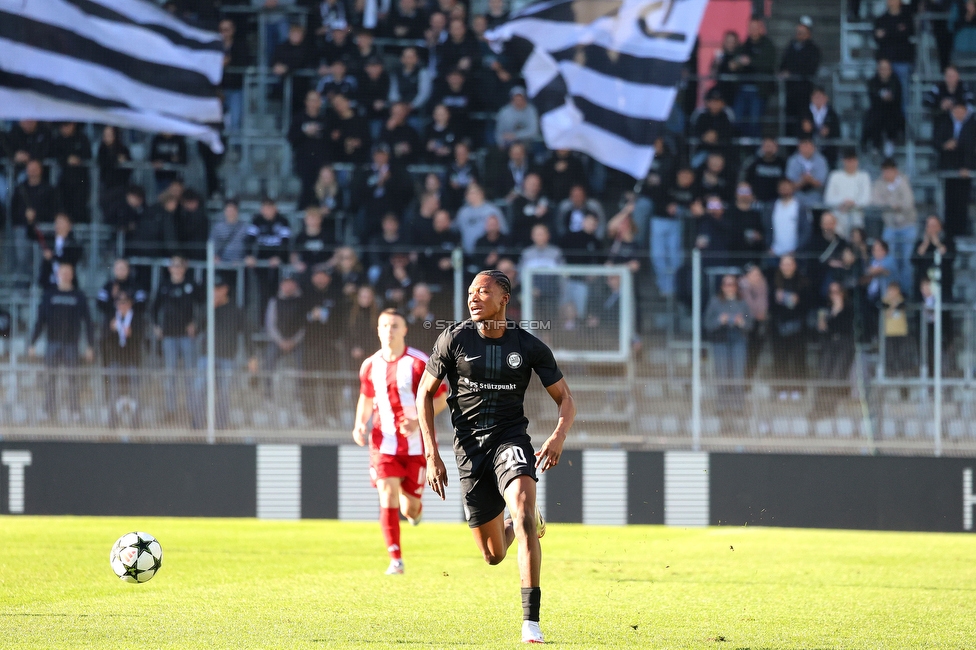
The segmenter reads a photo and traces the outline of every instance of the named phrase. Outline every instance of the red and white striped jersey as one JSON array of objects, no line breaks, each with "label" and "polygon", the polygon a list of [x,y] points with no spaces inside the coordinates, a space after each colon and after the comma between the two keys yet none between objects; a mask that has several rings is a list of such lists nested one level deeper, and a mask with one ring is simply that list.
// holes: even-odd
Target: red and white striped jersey
[{"label": "red and white striped jersey", "polygon": [[[409,436],[400,435],[399,430],[402,421],[418,419],[416,399],[417,391],[429,357],[418,349],[407,347],[404,353],[395,361],[387,362],[379,350],[363,362],[360,373],[361,394],[373,400],[373,429],[370,438],[370,448],[383,454],[394,455],[423,455],[424,451],[419,429]],[[446,383],[442,385],[437,395],[446,390]]]}]

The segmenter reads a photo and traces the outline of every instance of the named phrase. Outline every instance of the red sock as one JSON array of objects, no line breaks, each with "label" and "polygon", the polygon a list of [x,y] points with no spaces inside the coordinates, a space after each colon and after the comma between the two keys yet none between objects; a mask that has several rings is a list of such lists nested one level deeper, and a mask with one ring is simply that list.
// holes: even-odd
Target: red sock
[{"label": "red sock", "polygon": [[380,523],[391,559],[401,559],[399,509],[397,508],[380,508]]}]

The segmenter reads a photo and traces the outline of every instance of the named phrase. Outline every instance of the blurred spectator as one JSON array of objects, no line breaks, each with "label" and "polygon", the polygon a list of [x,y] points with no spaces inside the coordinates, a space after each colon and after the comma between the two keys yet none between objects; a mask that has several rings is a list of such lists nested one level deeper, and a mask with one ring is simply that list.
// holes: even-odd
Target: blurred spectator
[{"label": "blurred spectator", "polygon": [[721,197],[716,194],[712,193],[705,196],[705,212],[697,221],[697,231],[694,243],[694,247],[702,251],[702,263],[704,267],[725,267],[734,264],[736,260],[730,258],[730,254],[737,240],[737,235],[734,224],[725,219],[725,209]]},{"label": "blurred spectator", "polygon": [[[601,265],[606,258],[601,241],[596,235],[599,224],[598,216],[592,213],[587,213],[584,218],[582,230],[575,232],[568,232],[559,239],[558,246],[563,253],[565,263],[579,265]],[[590,286],[598,279],[591,276],[574,275],[567,278],[564,287],[565,301],[573,304],[575,313],[580,318],[586,316]]]},{"label": "blurred spectator", "polygon": [[487,6],[488,10],[486,16],[488,22],[488,26],[492,29],[505,22],[509,19],[509,13],[506,9],[506,5],[505,0],[488,0]]},{"label": "blurred spectator", "polygon": [[500,258],[511,253],[511,245],[510,238],[502,232],[500,219],[496,215],[491,215],[484,221],[485,232],[476,242],[468,267],[469,272],[477,274],[480,270],[494,268]]},{"label": "blurred spectator", "polygon": [[801,136],[798,144],[797,151],[787,160],[786,177],[793,182],[797,199],[809,207],[822,203],[823,197],[823,190],[829,171],[829,167],[825,158],[817,149],[812,139],[806,136]]},{"label": "blurred spectator", "polygon": [[420,40],[424,38],[424,32],[427,25],[427,18],[423,11],[419,9],[417,0],[398,0],[387,18],[387,32],[389,37],[397,39]]},{"label": "blurred spectator", "polygon": [[[940,70],[945,71],[950,65],[953,41],[953,34],[949,32],[948,21],[944,18],[928,20],[936,43]],[[957,0],[925,0],[921,6],[925,11],[946,16],[950,14],[953,7],[957,4]]]},{"label": "blurred spectator", "polygon": [[116,204],[113,210],[105,215],[105,220],[107,224],[115,227],[117,233],[124,235],[125,242],[136,229],[138,223],[144,219],[143,214],[146,210],[145,203],[145,192],[141,186],[131,185],[124,189],[124,200]]},{"label": "blurred spectator", "polygon": [[757,208],[751,188],[748,183],[742,182],[737,185],[735,203],[727,209],[725,217],[731,231],[730,253],[735,255],[729,262],[733,265],[739,266],[746,263],[759,264],[768,247],[765,237],[761,213]]},{"label": "blurred spectator", "polygon": [[955,103],[949,114],[940,115],[936,120],[933,129],[933,142],[939,151],[938,169],[948,172],[957,172],[957,176],[944,178],[945,208],[945,222],[947,231],[953,236],[965,236],[970,232],[970,226],[968,213],[971,188],[970,170],[976,168],[976,124],[967,106],[961,103]]},{"label": "blurred spectator", "polygon": [[522,318],[522,309],[521,305],[522,289],[520,282],[520,278],[517,264],[511,258],[505,258],[500,259],[496,268],[507,276],[511,282],[512,288],[511,296],[506,313],[507,318],[511,320],[518,321]]},{"label": "blurred spectator", "polygon": [[925,94],[923,100],[925,106],[931,109],[934,118],[942,114],[948,114],[956,103],[962,103],[971,107],[974,102],[974,95],[967,83],[961,80],[958,68],[950,64],[944,68],[943,81],[933,85]]},{"label": "blurred spectator", "polygon": [[44,171],[41,161],[36,159],[30,159],[26,164],[26,172],[24,181],[19,184],[13,192],[12,205],[12,225],[17,228],[27,225],[46,224],[52,223],[56,213],[62,208],[59,194],[44,178]]},{"label": "blurred spectator", "polygon": [[149,161],[155,169],[156,190],[157,194],[164,192],[174,181],[182,179],[182,171],[178,169],[163,169],[163,165],[174,166],[185,166],[187,162],[187,150],[185,137],[169,133],[159,133],[153,136],[150,146]]},{"label": "blurred spectator", "polygon": [[[214,245],[215,259],[216,263],[239,263],[243,261],[247,251],[245,242],[247,237],[248,225],[242,222],[239,217],[239,206],[236,200],[231,199],[225,202],[223,213],[223,220],[214,224],[211,235]],[[232,288],[236,286],[236,275],[226,272],[222,274]]]},{"label": "blurred spectator", "polygon": [[142,285],[131,270],[128,260],[120,257],[114,261],[112,269],[112,277],[106,281],[96,296],[96,307],[106,320],[112,317],[116,308],[115,301],[121,294],[125,294],[129,299],[134,310],[140,315],[146,306],[148,295]]},{"label": "blurred spectator", "polygon": [[100,196],[101,208],[105,216],[113,215],[119,208],[129,185],[132,170],[119,166],[131,162],[131,155],[127,146],[121,141],[118,128],[114,126],[104,126],[97,152],[96,159],[99,170]]},{"label": "blurred spectator", "polygon": [[[873,33],[877,44],[877,59],[888,59],[904,90],[908,88],[916,56],[913,38],[915,33],[914,16],[910,10],[902,4],[902,0],[886,0],[887,11],[875,20]],[[907,110],[907,96],[902,101],[902,111]]]},{"label": "blurred spectator", "polygon": [[964,0],[964,2],[954,2],[950,10],[949,23],[949,30],[954,33],[951,60],[968,60],[976,56],[976,0]]},{"label": "blurred spectator", "polygon": [[799,130],[798,135],[802,137],[807,136],[811,137],[821,150],[828,164],[828,169],[832,169],[836,166],[837,158],[837,150],[835,146],[825,144],[824,141],[841,137],[840,119],[837,113],[829,101],[829,97],[824,89],[818,86],[813,89],[809,104],[800,116]]},{"label": "blurred spectator", "polygon": [[459,139],[452,123],[449,109],[443,105],[434,106],[431,122],[426,127],[424,142],[424,147],[427,162],[433,164],[448,165],[453,157],[453,146]]},{"label": "blurred spectator", "polygon": [[502,108],[508,96],[507,92],[512,85],[517,72],[513,75],[514,66],[517,64],[510,52],[503,49],[499,54],[495,52],[486,37],[486,33],[489,28],[487,19],[484,15],[474,16],[472,23],[472,30],[478,43],[480,63],[477,73],[478,102],[482,109],[489,112],[496,112]]},{"label": "blurred spectator", "polygon": [[138,410],[139,388],[139,372],[142,361],[142,349],[144,342],[144,324],[141,315],[135,311],[133,298],[124,291],[120,291],[109,305],[112,311],[107,314],[102,328],[101,337],[102,362],[107,371],[109,427],[116,428],[119,424],[121,415],[127,411],[132,415],[132,426],[139,426]]},{"label": "blurred spectator", "polygon": [[700,197],[710,193],[716,193],[723,201],[732,202],[735,190],[734,176],[727,167],[725,156],[713,151],[706,156],[705,163],[699,170],[695,183],[695,194]]},{"label": "blurred spectator", "polygon": [[474,71],[479,63],[477,42],[468,29],[464,19],[452,18],[448,26],[448,38],[437,46],[437,56],[438,76],[445,76],[449,70],[458,69],[470,74]]},{"label": "blurred spectator", "polygon": [[374,290],[370,285],[363,285],[358,287],[354,295],[352,304],[349,310],[347,322],[344,334],[345,348],[348,352],[345,362],[347,370],[358,368],[369,352],[375,345],[376,332],[373,326],[378,319],[379,311]]},{"label": "blurred spectator", "polygon": [[764,348],[767,334],[767,326],[769,303],[769,292],[767,280],[760,267],[754,264],[747,264],[744,268],[744,272],[739,281],[740,296],[747,306],[750,315],[751,325],[748,331],[745,377],[750,379],[754,377],[759,358]]},{"label": "blurred spectator", "polygon": [[338,59],[329,66],[320,66],[319,71],[320,76],[315,89],[327,104],[333,105],[333,100],[338,94],[346,98],[353,109],[358,109],[359,90],[358,79],[348,70],[346,59]]},{"label": "blurred spectator", "polygon": [[[302,369],[307,373],[320,373],[338,369],[336,362],[339,350],[337,344],[341,329],[341,320],[345,313],[343,309],[345,303],[326,265],[320,264],[311,268],[310,280],[304,289],[306,304],[306,321]],[[305,414],[317,424],[324,425],[331,414],[325,397],[328,393],[323,379],[316,377],[306,377],[301,380],[302,389],[300,393]]]},{"label": "blurred spectator", "polygon": [[370,149],[370,140],[367,121],[356,113],[349,99],[341,94],[333,94],[330,108],[327,112],[325,122],[328,126],[327,141],[327,155],[332,157],[332,161],[359,164],[367,161]]},{"label": "blurred spectator", "polygon": [[371,138],[375,139],[379,137],[379,130],[388,113],[390,104],[389,98],[391,83],[389,74],[384,70],[382,60],[378,57],[372,57],[365,62],[364,71],[358,78],[358,98],[362,109],[365,113],[369,125]]},{"label": "blurred spectator", "polygon": [[864,276],[861,280],[861,284],[865,286],[866,307],[865,312],[865,334],[869,341],[878,332],[878,313],[880,301],[884,300],[889,284],[893,283],[897,284],[897,268],[889,252],[889,245],[883,240],[874,240],[871,249],[871,259],[866,267]]},{"label": "blurred spectator", "polygon": [[324,42],[319,42],[318,49],[320,63],[327,66],[338,60],[352,58],[355,54],[355,46],[349,30],[348,23],[344,20],[334,20],[326,32],[327,36]]},{"label": "blurred spectator", "polygon": [[551,232],[554,224],[555,211],[550,209],[549,200],[542,194],[542,183],[539,174],[535,172],[530,172],[525,175],[521,188],[509,203],[509,221],[512,225],[512,236],[513,244],[518,248],[523,248],[531,244],[531,228],[538,222],[545,223]]},{"label": "blurred spectator", "polygon": [[577,156],[567,149],[557,149],[542,167],[541,176],[546,194],[554,205],[558,205],[569,196],[570,190],[573,186],[580,185],[588,188],[588,182],[582,163]]},{"label": "blurred spectator", "polygon": [[507,222],[501,214],[496,206],[490,203],[486,202],[484,192],[477,183],[472,182],[468,186],[465,196],[465,203],[458,212],[455,219],[455,227],[460,234],[462,247],[467,255],[473,253],[476,242],[485,232],[485,223],[490,216],[496,217],[501,225],[501,231],[507,234],[509,230]]},{"label": "blurred spectator", "polygon": [[208,216],[202,205],[200,196],[194,189],[188,189],[182,194],[176,225],[177,236],[182,254],[186,259],[202,261],[206,260],[206,243],[209,239],[210,221]]},{"label": "blurred spectator", "polygon": [[420,262],[423,276],[433,290],[440,290],[451,285],[453,278],[452,254],[454,249],[460,245],[460,235],[453,227],[450,215],[446,210],[440,209],[433,214],[431,230],[420,239],[413,240],[414,245],[419,248],[422,255]]},{"label": "blurred spectator", "polygon": [[[19,120],[11,126],[6,138],[8,151],[10,151],[18,173],[31,160],[41,161],[50,154],[52,136],[47,125],[36,120]],[[46,172],[43,180],[48,181]]]},{"label": "blurred spectator", "polygon": [[302,196],[308,195],[320,168],[325,164],[327,156],[327,124],[322,114],[322,98],[315,90],[306,92],[303,112],[292,119],[287,137],[292,151],[294,169],[302,184]]},{"label": "blurred spectator", "polygon": [[567,233],[580,231],[583,226],[584,217],[590,213],[596,215],[599,221],[598,236],[602,236],[604,229],[605,215],[602,207],[598,200],[588,197],[585,185],[576,185],[571,188],[568,198],[564,200],[559,204],[556,217],[556,225],[557,233],[561,236]]},{"label": "blurred spectator", "polygon": [[[956,254],[954,239],[943,230],[942,222],[937,215],[930,215],[926,218],[922,237],[915,243],[912,258],[912,264],[914,268],[914,277],[920,281],[931,277],[932,269],[937,268],[941,270],[941,276],[942,298],[944,302],[953,302],[954,274],[954,265]],[[936,263],[935,255],[940,254],[940,263]]]},{"label": "blurred spectator", "polygon": [[350,56],[344,57],[350,73],[354,75],[361,75],[365,64],[370,58],[379,58],[380,54],[378,49],[375,45],[374,35],[371,28],[361,28],[355,33],[354,42],[355,47]]},{"label": "blurred spectator", "polygon": [[369,240],[367,250],[365,251],[368,269],[368,276],[370,283],[375,285],[380,273],[387,264],[393,251],[406,249],[407,239],[401,228],[399,219],[395,213],[391,212],[382,217],[380,231]]},{"label": "blurred spectator", "polygon": [[650,221],[655,210],[661,207],[655,205],[655,200],[659,200],[665,184],[673,178],[676,162],[674,154],[663,137],[657,137],[654,141],[655,150],[650,169],[639,189],[635,202],[634,218],[638,231],[637,238],[642,248],[647,246],[650,241]]},{"label": "blurred spectator", "polygon": [[871,181],[867,172],[859,169],[859,161],[856,150],[852,148],[843,151],[843,168],[829,172],[824,195],[824,203],[837,217],[837,233],[844,237],[848,236],[852,229],[864,226],[864,209],[871,204]]},{"label": "blurred spectator", "polygon": [[[771,78],[775,71],[776,48],[766,33],[766,25],[761,17],[755,16],[749,20],[746,40],[741,44],[729,66],[731,72],[746,76],[756,76],[767,75]],[[747,137],[759,137],[762,129],[762,120],[768,100],[776,91],[775,82],[758,79],[742,80],[733,104],[733,111],[737,118],[742,134]]]},{"label": "blurred spectator", "polygon": [[159,195],[158,203],[140,214],[135,227],[126,238],[126,257],[167,257],[177,252],[178,244],[178,239],[176,227],[179,202],[178,195],[170,191],[166,191]]},{"label": "blurred spectator", "polygon": [[883,151],[886,156],[890,156],[895,142],[899,141],[904,136],[905,118],[903,106],[903,98],[904,88],[897,76],[893,74],[890,62],[885,59],[880,59],[877,64],[877,72],[868,83],[868,90],[870,105],[865,115],[861,141],[863,147],[870,143],[876,150]]},{"label": "blurred spectator", "polygon": [[701,323],[711,342],[711,350],[715,375],[719,382],[717,393],[719,412],[741,410],[744,404],[744,387],[747,353],[747,333],[751,327],[751,318],[747,304],[739,295],[738,280],[735,275],[727,274],[722,277],[719,290],[709,301]]},{"label": "blurred spectator", "polygon": [[492,198],[502,198],[507,202],[513,200],[521,189],[526,175],[529,171],[529,163],[525,145],[521,142],[517,141],[508,146],[507,158],[504,162],[498,161],[492,172],[492,178],[490,184],[492,188]]},{"label": "blurred spectator", "polygon": [[706,155],[711,152],[723,152],[730,145],[734,133],[733,122],[734,117],[731,110],[727,106],[722,94],[717,88],[713,88],[706,95],[705,107],[696,111],[690,117],[691,130],[689,135],[700,140],[700,147],[692,161],[693,166],[697,167],[704,162]]},{"label": "blurred spectator", "polygon": [[365,282],[365,276],[357,252],[351,247],[346,246],[338,248],[333,259],[334,263],[333,270],[334,280],[344,299],[352,297],[356,292],[360,283]]},{"label": "blurred spectator", "polygon": [[415,129],[407,124],[407,119],[410,109],[406,103],[394,103],[390,109],[389,115],[380,132],[379,140],[388,145],[395,160],[403,164],[410,164],[418,161],[421,150],[419,135]]},{"label": "blurred spectator", "polygon": [[221,88],[225,113],[225,125],[228,131],[235,133],[239,131],[242,125],[243,109],[243,69],[247,67],[250,59],[244,39],[237,37],[237,29],[234,21],[228,18],[220,19],[218,30],[222,39],[223,57],[223,73],[221,83]]},{"label": "blurred spectator", "polygon": [[36,226],[29,227],[28,236],[32,241],[36,241],[41,251],[42,257],[38,282],[42,290],[53,290],[59,282],[58,269],[62,264],[68,264],[76,268],[83,254],[83,249],[74,234],[72,221],[66,212],[58,212],[54,220],[53,229],[50,239],[41,232]]},{"label": "blurred spectator", "polygon": [[400,58],[400,65],[391,72],[391,85],[388,99],[390,103],[399,102],[407,102],[415,112],[422,111],[431,95],[432,89],[432,83],[429,71],[425,68],[421,67],[416,48],[407,46],[402,52]]},{"label": "blurred spectator", "polygon": [[417,243],[426,240],[432,231],[433,217],[436,212],[441,209],[440,197],[436,191],[426,191],[407,209],[404,224],[407,234],[407,239],[412,243]]},{"label": "blurred spectator", "polygon": [[375,284],[376,291],[385,307],[403,310],[412,293],[413,284],[419,280],[420,274],[418,266],[411,261],[411,255],[403,251],[392,251]]},{"label": "blurred spectator", "polygon": [[[203,291],[186,277],[187,265],[183,258],[175,256],[170,260],[168,277],[161,282],[153,302],[152,313],[155,337],[161,341],[165,370],[164,383],[166,419],[171,423],[177,418],[177,383],[187,410],[193,411],[189,389],[189,376],[197,368],[195,339],[197,332],[197,306],[204,298]],[[177,382],[177,369],[181,359],[183,364],[183,374]]]},{"label": "blurred spectator", "polygon": [[323,221],[322,212],[318,207],[308,206],[304,212],[302,230],[295,239],[293,249],[290,255],[290,262],[295,271],[300,274],[304,274],[310,269],[329,260],[332,255],[332,249],[335,243],[334,231],[329,231],[323,228]]},{"label": "blurred spectator", "polygon": [[94,333],[86,296],[81,290],[75,287],[74,266],[66,263],[59,266],[57,284],[53,289],[46,291],[41,299],[30,341],[28,352],[30,358],[36,358],[35,346],[42,333],[46,332],[45,361],[47,376],[43,419],[55,415],[56,389],[58,375],[63,373],[54,370],[58,368],[67,368],[68,402],[73,422],[80,421],[81,413],[78,389],[78,378],[74,372],[79,362],[79,342],[82,326],[84,327],[88,346],[84,354],[85,361],[90,362],[94,359]]},{"label": "blurred spectator", "polygon": [[510,102],[497,113],[495,127],[495,144],[501,147],[507,147],[515,142],[527,143],[536,140],[540,137],[538,112],[533,105],[529,103],[526,94],[525,88],[521,86],[515,86],[510,91]]},{"label": "blurred spectator", "polygon": [[[257,361],[252,352],[244,314],[232,298],[231,293],[233,286],[225,274],[219,273],[214,276],[214,338],[215,384],[215,429],[225,429],[230,427],[230,388],[237,377],[237,360],[241,351],[241,341],[244,342],[244,353],[248,360],[248,368],[253,373],[257,368]],[[206,377],[207,355],[205,350],[198,360],[197,377],[195,384],[195,396],[194,419],[197,427],[205,422],[203,398],[206,394]],[[209,325],[206,319],[206,310],[203,310],[201,332],[205,332]]]},{"label": "blurred spectator", "polygon": [[[832,282],[828,285],[826,306],[817,311],[817,329],[821,336],[820,377],[825,380],[839,383],[848,381],[855,354],[854,325],[854,311],[844,288],[839,282]],[[850,391],[849,387],[834,385],[821,389],[821,407],[831,405],[835,408]]]},{"label": "blurred spectator", "polygon": [[454,156],[448,172],[447,182],[448,182],[447,194],[442,203],[444,207],[453,211],[459,208],[471,183],[480,183],[480,176],[470,156],[471,147],[469,141],[463,140],[454,145]]},{"label": "blurred spectator", "polygon": [[669,178],[661,185],[659,194],[654,202],[654,215],[651,220],[650,250],[657,288],[660,295],[666,298],[675,295],[675,275],[683,263],[684,249],[682,244],[684,223],[690,215],[690,205],[697,200],[694,190],[694,172],[686,167],[678,170],[673,180]]},{"label": "blurred spectator", "polygon": [[[301,24],[295,23],[288,26],[287,39],[273,48],[271,60],[271,72],[280,79],[290,76],[293,87],[293,103],[299,101],[309,89],[310,81],[308,77],[294,75],[295,71],[314,68],[315,64],[315,53],[310,39],[306,38],[305,28]],[[296,109],[286,105],[285,109],[290,111]]]},{"label": "blurred spectator", "polygon": [[786,160],[779,153],[779,146],[775,138],[765,137],[756,155],[746,164],[743,174],[743,178],[752,187],[756,200],[764,204],[770,204],[778,198],[778,182],[786,174]]},{"label": "blurred spectator", "polygon": [[305,337],[306,318],[305,303],[300,286],[294,277],[287,276],[282,279],[276,295],[269,300],[264,317],[265,332],[269,340],[264,360],[265,386],[265,396],[269,401],[274,398],[273,383],[278,364],[283,358],[291,358],[296,368],[302,368],[302,351],[301,344]]},{"label": "blurred spectator", "polygon": [[[734,77],[737,71],[736,56],[741,44],[738,33],[734,30],[727,30],[723,35],[721,47],[717,52],[712,67],[712,73],[718,77],[727,76]],[[719,79],[715,86],[727,106],[732,106],[737,98],[740,82],[736,79]]]},{"label": "blurred spectator", "polygon": [[310,192],[302,196],[299,201],[299,205],[304,207],[315,206],[321,210],[328,230],[335,232],[337,224],[342,222],[347,205],[346,193],[345,188],[340,185],[334,169],[331,165],[324,165],[319,170],[314,185],[310,188]]},{"label": "blurred spectator", "polygon": [[896,163],[890,158],[882,162],[882,175],[872,185],[872,204],[881,208],[884,223],[883,238],[891,246],[891,254],[897,269],[894,278],[901,284],[907,287],[912,286],[912,270],[910,262],[917,233],[917,215],[913,192],[909,179],[898,171]]},{"label": "blurred spectator", "polygon": [[[923,305],[923,317],[926,330],[925,335],[926,347],[924,356],[928,377],[933,377],[935,369],[935,317],[936,297],[934,291],[934,283],[926,277],[919,282],[918,293]],[[940,352],[942,356],[942,371],[952,370],[954,364],[953,355],[947,354],[952,348],[955,330],[955,324],[952,312],[944,312],[941,323],[942,339],[942,346]],[[920,348],[919,357],[923,353]]]},{"label": "blurred spectator", "polygon": [[92,159],[92,148],[88,137],[79,130],[77,122],[63,122],[58,127],[57,134],[52,141],[49,154],[56,159],[60,168],[60,175],[58,186],[61,198],[61,204],[74,223],[88,223],[90,219],[89,203],[91,191],[89,182],[90,172],[87,164]]},{"label": "blurred spectator", "polygon": [[438,333],[432,326],[438,318],[432,310],[432,301],[433,295],[427,284],[421,282],[413,285],[411,298],[407,305],[406,321],[410,330],[410,337],[412,345],[423,351],[432,349]]},{"label": "blurred spectator", "polygon": [[772,338],[773,361],[776,378],[780,381],[778,398],[782,401],[788,398],[799,400],[802,386],[791,383],[806,380],[806,321],[808,309],[809,286],[805,277],[799,272],[795,257],[790,254],[781,257],[772,281],[770,300],[770,323]]},{"label": "blurred spectator", "polygon": [[[535,224],[531,232],[532,245],[523,250],[520,257],[519,272],[523,277],[528,269],[549,269],[564,264],[564,258],[561,250],[551,243],[551,234],[548,228],[543,224]],[[531,288],[534,304],[533,319],[553,320],[558,312],[560,292],[560,276],[543,273],[533,277]]]},{"label": "blurred spectator", "polygon": [[634,275],[641,269],[641,259],[643,258],[635,242],[636,228],[632,217],[633,211],[633,203],[627,203],[607,224],[607,236],[611,242],[607,251],[607,265],[626,265]]},{"label": "blurred spectator", "polygon": [[382,217],[389,213],[400,214],[412,200],[414,190],[411,177],[401,165],[391,161],[389,146],[382,142],[373,147],[372,164],[366,168],[358,169],[352,180],[353,207],[360,213],[354,224],[355,235],[361,243],[368,242],[371,237],[379,232]]},{"label": "blurred spectator", "polygon": [[272,199],[264,198],[261,203],[259,213],[253,217],[251,225],[247,229],[244,241],[245,262],[248,267],[255,267],[258,261],[266,262],[267,266],[253,268],[259,291],[258,313],[264,315],[269,301],[278,291],[280,265],[287,260],[292,234],[288,220],[278,213],[277,207]]},{"label": "blurred spectator", "polygon": [[456,69],[448,72],[446,77],[439,78],[429,101],[432,106],[443,104],[450,110],[458,129],[464,133],[470,133],[470,113],[473,109],[472,102],[472,92],[464,72]]},{"label": "blurred spectator", "polygon": [[779,69],[780,76],[786,78],[786,99],[785,112],[789,122],[795,122],[800,116],[810,97],[814,78],[820,66],[821,54],[819,47],[811,40],[813,20],[805,15],[800,17],[795,29],[795,36],[784,50]]},{"label": "blurred spectator", "polygon": [[[773,205],[770,221],[770,233],[767,239],[770,243],[770,254],[777,259],[787,255],[791,256],[805,245],[809,238],[812,228],[811,217],[808,208],[795,197],[793,182],[788,178],[782,178],[779,183],[779,197]],[[793,259],[792,264],[795,266],[797,260]]]},{"label": "blurred spectator", "polygon": [[806,250],[810,254],[806,266],[806,272],[811,289],[815,293],[810,299],[815,300],[826,298],[828,285],[835,280],[835,273],[843,267],[842,256],[848,245],[844,238],[837,233],[837,219],[833,213],[826,211],[821,214],[819,227],[814,229]]},{"label": "blurred spectator", "polygon": [[883,317],[885,338],[884,342],[885,348],[886,374],[890,377],[910,377],[914,371],[916,364],[916,348],[909,336],[909,326],[907,313],[904,303],[904,296],[898,283],[892,282],[886,289],[882,302],[884,308]]}]

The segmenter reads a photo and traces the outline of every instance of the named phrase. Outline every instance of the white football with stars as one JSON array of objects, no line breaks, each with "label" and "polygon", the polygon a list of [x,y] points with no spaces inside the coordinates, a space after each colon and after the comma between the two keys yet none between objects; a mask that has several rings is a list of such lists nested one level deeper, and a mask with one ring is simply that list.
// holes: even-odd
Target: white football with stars
[{"label": "white football with stars", "polygon": [[162,548],[158,541],[150,534],[143,532],[130,532],[120,537],[112,547],[110,555],[110,564],[116,575],[123,581],[133,583],[144,583],[151,579],[158,571],[161,565],[162,557]]}]

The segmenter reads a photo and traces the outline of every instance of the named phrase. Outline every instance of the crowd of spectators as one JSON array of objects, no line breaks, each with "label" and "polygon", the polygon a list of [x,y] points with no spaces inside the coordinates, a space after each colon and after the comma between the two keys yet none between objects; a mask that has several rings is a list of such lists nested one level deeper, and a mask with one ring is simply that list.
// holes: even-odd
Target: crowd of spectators
[{"label": "crowd of spectators", "polygon": [[[257,61],[255,29],[244,13],[221,13],[234,2],[166,2],[166,8],[196,24],[218,30],[225,44],[225,133],[235,134],[243,125],[243,67],[265,63],[273,76],[269,104],[285,102],[284,82],[293,88],[288,140],[299,185],[295,214],[282,214],[281,202],[266,196],[255,214],[242,214],[239,201],[223,196],[221,217],[207,214],[220,194],[216,158],[206,152],[206,187],[187,188],[179,171],[188,161],[188,142],[178,135],[154,134],[148,141],[148,160],[156,167],[151,188],[132,184],[127,134],[107,125],[94,148],[80,125],[19,121],[0,134],[0,161],[13,170],[14,186],[0,186],[6,204],[16,268],[33,268],[35,249],[42,257],[35,283],[48,291],[31,341],[48,331],[48,365],[77,365],[80,356],[51,314],[83,299],[72,271],[85,257],[84,244],[73,235],[73,225],[92,222],[92,206],[119,235],[123,253],[98,297],[99,325],[78,307],[71,317],[88,323],[88,339],[101,342],[101,359],[114,372],[110,393],[117,402],[135,391],[146,340],[157,341],[165,370],[165,411],[174,418],[181,400],[191,412],[200,388],[175,379],[178,367],[197,372],[204,292],[186,263],[202,260],[208,239],[222,268],[217,284],[218,367],[229,373],[236,358],[271,372],[285,359],[307,371],[355,370],[374,345],[372,328],[379,310],[391,306],[407,313],[412,345],[428,348],[436,331],[419,325],[452,316],[453,251],[462,250],[464,278],[487,266],[504,270],[517,288],[521,271],[565,264],[623,265],[653,280],[653,289],[638,291],[637,332],[648,297],[668,306],[691,302],[691,249],[701,250],[706,274],[705,327],[714,345],[716,373],[731,380],[752,377],[765,345],[770,344],[781,399],[800,399],[807,370],[807,343],[824,341],[820,377],[842,380],[849,374],[855,343],[885,339],[902,352],[890,355],[893,374],[908,372],[916,357],[899,338],[916,332],[897,323],[906,301],[932,303],[928,270],[941,259],[944,299],[951,301],[954,238],[969,234],[968,204],[976,144],[971,92],[949,61],[960,52],[963,27],[943,63],[945,79],[927,93],[940,169],[962,172],[946,181],[946,213],[928,216],[921,230],[911,183],[890,155],[904,137],[907,82],[914,59],[911,10],[895,0],[875,23],[878,57],[859,142],[844,140],[842,124],[826,90],[815,82],[821,56],[810,18],[802,16],[789,43],[776,47],[759,16],[749,21],[744,40],[730,30],[714,62],[719,80],[696,106],[698,81],[686,81],[647,178],[633,179],[568,150],[548,151],[541,141],[539,119],[512,60],[489,47],[484,33],[507,17],[503,0],[488,0],[488,14],[472,16],[463,0],[397,0],[373,3],[295,1],[308,12],[301,23],[282,0],[263,2],[267,61]],[[617,280],[580,276],[564,282],[536,280],[536,317],[551,319],[559,332],[601,327],[612,321]],[[779,83],[785,88],[785,133],[796,146],[780,145],[773,111]],[[150,297],[148,258],[169,260],[163,278]],[[311,383],[304,383],[302,404],[309,415],[323,415]],[[91,206],[88,163],[99,168],[99,205]],[[860,165],[865,153],[884,161],[875,179]],[[227,422],[227,392],[221,392],[217,419]],[[721,398],[730,408],[743,402],[733,390]],[[519,317],[518,288],[509,314]],[[401,39],[379,49],[376,38]],[[741,136],[762,144],[742,147]]]}]

